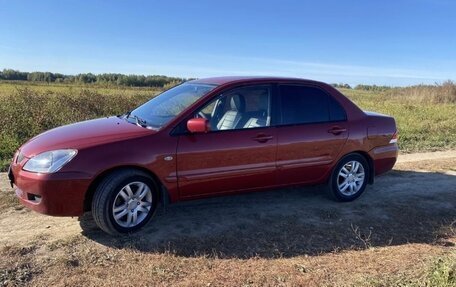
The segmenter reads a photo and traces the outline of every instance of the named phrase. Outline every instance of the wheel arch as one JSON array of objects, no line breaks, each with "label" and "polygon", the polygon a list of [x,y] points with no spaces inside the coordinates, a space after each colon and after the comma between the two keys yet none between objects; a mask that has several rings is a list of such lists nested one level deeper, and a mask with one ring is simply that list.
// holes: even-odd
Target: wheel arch
[{"label": "wheel arch", "polygon": [[137,170],[145,173],[150,176],[156,185],[157,190],[158,188],[159,194],[158,192],[159,199],[163,204],[167,204],[169,201],[169,196],[168,191],[155,173],[148,169],[140,166],[128,165],[118,166],[106,170],[97,175],[93,181],[90,184],[84,196],[83,208],[84,212],[91,210],[91,204],[97,187],[104,178],[111,173],[115,171],[124,170]]}]

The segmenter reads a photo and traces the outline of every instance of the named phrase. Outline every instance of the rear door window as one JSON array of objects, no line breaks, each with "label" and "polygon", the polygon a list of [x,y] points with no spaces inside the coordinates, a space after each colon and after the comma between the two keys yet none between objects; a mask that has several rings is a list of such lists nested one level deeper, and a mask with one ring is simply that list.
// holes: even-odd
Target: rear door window
[{"label": "rear door window", "polygon": [[329,105],[330,117],[331,121],[344,121],[348,118],[346,118],[346,113],[342,106],[332,97],[331,96],[327,96],[329,97]]},{"label": "rear door window", "polygon": [[294,85],[280,85],[279,87],[281,100],[281,105],[282,125],[302,124],[328,122],[332,121],[345,120],[345,112],[338,102],[325,92],[319,88],[313,87]]}]

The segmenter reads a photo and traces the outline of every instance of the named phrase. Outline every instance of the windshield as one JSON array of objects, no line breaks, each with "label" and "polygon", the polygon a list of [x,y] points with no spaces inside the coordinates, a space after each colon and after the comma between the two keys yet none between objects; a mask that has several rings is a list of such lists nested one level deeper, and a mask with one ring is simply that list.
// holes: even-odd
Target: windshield
[{"label": "windshield", "polygon": [[128,113],[124,116],[127,120],[142,126],[155,129],[159,129],[165,125],[192,104],[215,88],[215,85],[199,84],[185,83],[168,90],[155,97],[149,101]]}]

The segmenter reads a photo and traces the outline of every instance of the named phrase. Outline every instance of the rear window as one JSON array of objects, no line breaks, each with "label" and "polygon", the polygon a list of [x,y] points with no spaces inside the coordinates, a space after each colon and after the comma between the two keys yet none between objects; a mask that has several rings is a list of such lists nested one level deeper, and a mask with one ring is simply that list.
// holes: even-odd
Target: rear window
[{"label": "rear window", "polygon": [[280,85],[282,124],[287,125],[294,124],[315,123],[346,120],[346,118],[344,110],[338,102],[325,92],[319,88],[302,86],[286,85]]}]

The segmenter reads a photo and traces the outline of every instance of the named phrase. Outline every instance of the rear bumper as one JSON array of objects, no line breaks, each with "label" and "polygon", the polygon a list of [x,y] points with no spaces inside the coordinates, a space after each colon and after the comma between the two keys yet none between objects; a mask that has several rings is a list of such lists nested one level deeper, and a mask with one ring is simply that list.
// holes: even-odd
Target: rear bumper
[{"label": "rear bumper", "polygon": [[79,216],[83,214],[84,197],[90,183],[90,179],[86,174],[77,172],[59,172],[52,174],[45,174],[33,173],[22,170],[19,166],[13,167],[11,169],[15,191],[18,198],[23,205],[39,213],[56,216]]},{"label": "rear bumper", "polygon": [[393,168],[397,160],[399,150],[398,146],[395,142],[394,144],[390,144],[385,146],[377,147],[371,150],[369,154],[373,160],[374,166],[375,175],[379,175],[388,171]]}]

